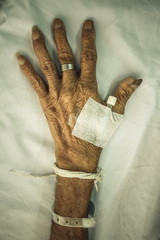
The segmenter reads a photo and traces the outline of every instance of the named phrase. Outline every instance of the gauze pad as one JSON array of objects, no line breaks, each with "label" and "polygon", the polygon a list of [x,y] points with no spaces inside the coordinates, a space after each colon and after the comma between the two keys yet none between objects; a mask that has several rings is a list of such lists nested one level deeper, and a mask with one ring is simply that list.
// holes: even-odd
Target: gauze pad
[{"label": "gauze pad", "polygon": [[112,136],[115,131],[122,120],[124,115],[113,112],[112,112],[111,108],[105,106],[101,104],[100,104],[91,98],[90,97],[84,106],[77,119],[74,127],[72,133],[72,135],[91,143],[98,147],[104,148],[107,143]]}]

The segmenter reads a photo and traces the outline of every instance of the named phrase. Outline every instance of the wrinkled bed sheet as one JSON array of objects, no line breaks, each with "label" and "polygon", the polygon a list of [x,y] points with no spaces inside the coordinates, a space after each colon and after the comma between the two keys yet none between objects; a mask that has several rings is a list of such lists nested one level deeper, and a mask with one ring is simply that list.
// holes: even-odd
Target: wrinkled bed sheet
[{"label": "wrinkled bed sheet", "polygon": [[92,198],[96,206],[97,224],[95,228],[90,230],[90,240],[156,240],[160,239],[160,133],[160,22],[160,1],[148,0],[135,1],[129,0],[81,0],[77,1],[71,0],[44,0],[7,0],[0,2],[0,123],[0,240],[47,240],[49,236],[52,213],[51,208],[54,201],[54,195],[55,177],[46,175],[53,173],[54,151],[54,144],[45,118],[41,109],[36,95],[20,70],[14,54],[19,51],[30,58],[35,68],[39,72],[38,62],[33,52],[31,41],[31,29],[33,25],[38,25],[45,35],[50,54],[55,56],[55,46],[52,39],[51,28],[51,23],[54,18],[59,17],[65,21],[69,41],[72,47],[76,62],[76,67],[79,71],[81,29],[83,21],[88,18],[93,18],[97,34],[96,40],[98,53],[97,74],[99,93],[103,99],[112,94],[120,81],[127,76],[142,78],[143,82],[128,102],[124,119],[122,123],[103,151],[99,164],[103,169],[105,174],[101,189],[98,194],[93,191]]}]

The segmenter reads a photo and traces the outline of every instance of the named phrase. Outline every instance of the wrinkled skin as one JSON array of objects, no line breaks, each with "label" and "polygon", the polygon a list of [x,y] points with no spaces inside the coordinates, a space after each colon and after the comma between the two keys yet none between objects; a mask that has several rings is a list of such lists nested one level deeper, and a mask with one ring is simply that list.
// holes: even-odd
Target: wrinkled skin
[{"label": "wrinkled skin", "polygon": [[[95,42],[95,31],[93,23],[91,20],[86,20],[83,25],[82,34],[81,70],[80,76],[77,75],[75,70],[68,70],[63,72],[61,77],[59,74],[55,65],[46,48],[43,33],[35,26],[32,31],[32,38],[34,50],[39,62],[41,70],[46,78],[48,84],[47,86],[35,71],[28,59],[24,56],[17,54],[18,61],[23,72],[29,80],[39,97],[40,103],[47,120],[55,143],[57,164],[60,168],[72,170],[76,170],[90,172],[95,172],[100,154],[102,149],[95,146],[89,143],[79,139],[71,135],[73,127],[69,123],[70,115],[73,118],[79,113],[88,99],[90,97],[100,103],[105,104],[98,95],[96,77],[96,66],[97,56]],[[60,64],[69,63],[74,63],[72,51],[67,40],[65,28],[63,22],[59,19],[55,19],[53,25],[53,32]],[[122,114],[124,113],[125,106],[129,98],[142,81],[129,77],[128,77],[120,83],[117,89],[113,95],[117,97],[117,102],[112,111]],[[83,215],[83,213],[77,212],[73,210],[71,205],[68,201],[66,196],[67,194],[64,189],[60,190],[57,183],[55,210],[58,214],[78,217]],[[66,231],[69,231],[61,227],[53,225],[52,228],[51,239],[68,239],[72,237],[77,240],[83,239],[87,239],[86,231],[78,230],[70,230],[67,236]],[[71,191],[70,194],[75,195],[74,204],[77,198],[75,187],[85,189],[89,192],[87,199],[89,201],[92,185],[89,181],[83,187],[81,182],[77,182],[74,189],[74,194]],[[64,198],[70,211],[58,209],[62,207],[60,198],[65,194]],[[84,215],[86,212],[87,201],[83,202],[84,195],[82,198],[78,195],[82,210],[84,206]],[[67,184],[67,180],[59,178],[59,182],[64,182],[61,185]]]},{"label": "wrinkled skin", "polygon": [[[41,69],[48,82],[49,87],[45,85],[43,81],[34,70],[32,66],[26,57],[18,56],[18,58],[21,64],[21,69],[30,81],[32,85],[39,97],[42,108],[47,119],[56,145],[56,153],[60,155],[63,148],[71,148],[77,151],[76,148],[87,148],[99,151],[96,147],[76,138],[71,135],[72,128],[68,125],[69,117],[70,115],[74,115],[81,110],[89,97],[90,97],[99,102],[102,102],[98,94],[96,78],[96,65],[97,55],[95,45],[95,30],[92,21],[89,20],[84,23],[82,35],[81,73],[79,77],[76,74],[75,70],[70,70],[63,72],[61,79],[54,63],[49,55],[45,45],[44,37],[41,31],[35,26],[32,31],[33,46],[39,61]],[[59,58],[61,64],[66,63],[74,63],[72,52],[67,40],[64,25],[60,19],[56,19],[53,26],[53,30],[56,44]],[[124,112],[125,105],[129,97],[130,97],[134,90],[131,86],[136,80],[132,78],[127,78],[121,82],[114,95],[116,96],[118,100],[116,105],[113,109],[113,111],[120,113]],[[61,164],[62,163],[57,163],[65,168],[69,168],[69,162]],[[77,166],[76,169],[83,168],[83,166]],[[74,168],[74,163],[70,167]],[[83,165],[82,161],[81,165]]]}]

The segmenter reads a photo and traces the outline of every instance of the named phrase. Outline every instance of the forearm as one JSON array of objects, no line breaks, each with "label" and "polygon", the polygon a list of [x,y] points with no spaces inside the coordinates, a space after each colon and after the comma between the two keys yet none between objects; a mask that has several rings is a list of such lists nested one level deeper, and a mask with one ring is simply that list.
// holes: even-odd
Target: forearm
[{"label": "forearm", "polygon": [[[64,178],[57,175],[57,181],[55,195],[55,202],[53,208],[54,212],[62,216],[74,218],[83,218],[88,216],[88,207],[93,186],[93,180],[89,180],[73,178]],[[50,240],[72,240],[70,239],[77,240],[87,240],[88,236],[87,229],[81,228],[75,228],[65,227],[55,224],[57,223],[52,222],[51,233]],[[99,149],[95,152],[91,152],[86,155],[84,159],[84,152],[76,156],[77,161],[82,161],[82,158],[88,163],[89,168],[86,169],[87,172],[95,172],[101,150]],[[70,159],[70,163],[76,160],[74,159]],[[84,168],[78,170],[86,171]],[[74,169],[69,170],[76,170],[74,166]],[[71,156],[75,156],[72,153]],[[77,162],[77,166],[79,165]]]},{"label": "forearm", "polygon": [[[91,190],[92,192],[93,181],[90,180],[72,179],[57,177],[56,193],[54,206],[53,208],[55,213],[62,216],[74,218],[74,217],[79,218],[87,217],[88,211],[88,206],[90,198]],[[77,240],[83,240],[87,239],[87,231],[86,229],[65,227],[58,225],[53,222],[52,224],[51,235],[51,239],[56,240],[72,240],[70,239]]]}]

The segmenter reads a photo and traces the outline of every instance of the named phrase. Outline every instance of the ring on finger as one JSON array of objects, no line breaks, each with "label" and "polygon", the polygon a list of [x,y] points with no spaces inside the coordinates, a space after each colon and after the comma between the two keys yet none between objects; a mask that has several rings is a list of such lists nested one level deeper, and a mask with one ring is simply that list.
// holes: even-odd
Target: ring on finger
[{"label": "ring on finger", "polygon": [[74,69],[74,65],[71,63],[67,64],[61,64],[61,72],[68,70],[70,70]]}]

